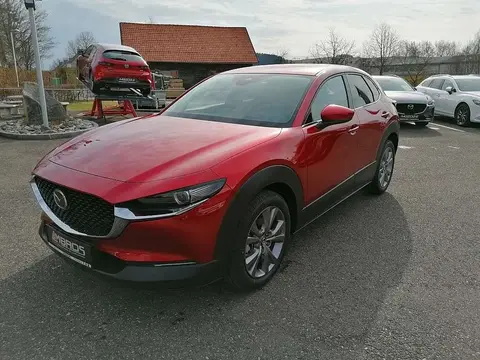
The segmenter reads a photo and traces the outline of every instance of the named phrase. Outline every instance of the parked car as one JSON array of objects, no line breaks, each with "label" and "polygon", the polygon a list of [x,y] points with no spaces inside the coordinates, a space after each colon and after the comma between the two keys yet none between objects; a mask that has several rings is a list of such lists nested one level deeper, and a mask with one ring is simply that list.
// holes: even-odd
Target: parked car
[{"label": "parked car", "polygon": [[148,64],[136,50],[130,47],[120,45],[100,44],[95,44],[88,47],[85,51],[81,51],[77,59],[77,70],[79,80],[85,83],[92,92],[99,95],[107,93],[112,93],[129,94],[136,95],[130,89],[136,89],[144,96],[148,96],[154,86],[152,75]]},{"label": "parked car", "polygon": [[93,271],[119,279],[137,281],[210,281],[225,278],[239,290],[258,288],[271,279],[279,267],[293,234],[365,186],[374,194],[382,194],[390,185],[399,138],[399,124],[396,108],[366,72],[352,67],[321,64],[291,64],[245,67],[216,75],[196,85],[159,114],[114,123],[95,129],[66,142],[45,156],[34,169],[31,186],[43,213],[39,234],[48,246],[63,257]]},{"label": "parked car", "polygon": [[429,95],[436,101],[435,113],[444,116],[455,119],[456,123],[460,126],[467,126],[471,123],[480,123],[480,76],[476,75],[435,75],[427,78],[417,87],[419,91]]},{"label": "parked car", "polygon": [[395,101],[400,121],[415,122],[416,125],[424,127],[434,118],[435,102],[430,96],[418,91],[402,78],[395,75],[384,75],[380,76],[373,76],[387,96]]}]

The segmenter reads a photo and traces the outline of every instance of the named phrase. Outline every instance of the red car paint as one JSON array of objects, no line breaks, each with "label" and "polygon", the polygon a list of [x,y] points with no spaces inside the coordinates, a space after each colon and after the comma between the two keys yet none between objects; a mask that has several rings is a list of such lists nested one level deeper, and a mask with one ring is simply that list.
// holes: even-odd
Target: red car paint
[{"label": "red car paint", "polygon": [[[89,85],[94,93],[99,93],[101,86],[106,84],[110,87],[118,87],[131,86],[133,85],[124,84],[118,79],[125,78],[129,78],[136,79],[138,83],[135,87],[142,89],[147,89],[154,88],[154,84],[152,74],[148,64],[136,50],[130,47],[121,45],[103,44],[95,44],[90,46],[81,54],[77,57],[77,71],[80,80],[86,81],[93,80]],[[121,60],[122,53],[127,57]],[[116,53],[116,56],[111,55]]]},{"label": "red car paint", "polygon": [[[379,100],[355,110],[350,121],[322,128],[304,122],[310,112],[310,105],[317,91],[324,81],[334,75],[352,73],[368,76],[358,69],[340,66],[312,65],[262,66],[234,70],[227,73],[274,73],[308,75],[314,77],[290,127],[276,128],[188,119],[162,115],[122,121],[98,128],[68,141],[43,158],[33,171],[34,175],[71,189],[96,196],[113,205],[223,178],[227,180],[220,192],[190,211],[177,216],[148,221],[136,221],[129,224],[118,237],[111,239],[100,239],[94,242],[94,248],[124,261],[142,263],[171,263],[187,261],[203,264],[214,261],[217,238],[224,216],[242,187],[252,175],[272,165],[283,165],[293,170],[301,183],[303,198],[298,200],[303,210],[356,173],[374,164],[387,128],[399,122],[396,111],[390,100],[381,91]],[[298,230],[306,221],[300,221],[300,213],[293,229]]]}]

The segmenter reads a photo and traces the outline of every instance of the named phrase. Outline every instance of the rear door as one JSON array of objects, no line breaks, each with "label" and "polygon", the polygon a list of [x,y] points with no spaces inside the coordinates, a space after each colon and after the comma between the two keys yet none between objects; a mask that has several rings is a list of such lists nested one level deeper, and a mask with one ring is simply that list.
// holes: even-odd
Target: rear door
[{"label": "rear door", "polygon": [[357,159],[356,171],[365,170],[370,167],[374,168],[374,164],[376,160],[377,150],[383,134],[384,125],[391,115],[384,107],[379,90],[372,80],[367,76],[360,74],[348,74],[347,78],[352,100],[353,109],[355,109],[355,117],[359,125],[358,135],[357,133],[358,150],[354,157]]}]

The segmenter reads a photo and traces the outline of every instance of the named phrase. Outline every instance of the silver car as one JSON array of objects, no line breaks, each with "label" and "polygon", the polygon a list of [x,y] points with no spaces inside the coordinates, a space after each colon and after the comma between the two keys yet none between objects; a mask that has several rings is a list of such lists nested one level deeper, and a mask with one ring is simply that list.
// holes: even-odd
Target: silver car
[{"label": "silver car", "polygon": [[430,96],[418,91],[402,78],[395,75],[382,75],[373,77],[388,97],[395,101],[400,121],[415,122],[416,125],[424,127],[434,118],[435,102]]}]

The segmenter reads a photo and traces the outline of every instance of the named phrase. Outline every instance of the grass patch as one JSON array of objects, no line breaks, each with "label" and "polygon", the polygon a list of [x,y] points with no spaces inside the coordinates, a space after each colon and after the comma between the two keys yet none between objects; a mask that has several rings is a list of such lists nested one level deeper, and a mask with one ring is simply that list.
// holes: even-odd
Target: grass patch
[{"label": "grass patch", "polygon": [[[67,110],[70,111],[78,111],[82,112],[91,110],[93,105],[93,101],[80,101],[82,102],[77,102],[71,103],[67,106]],[[110,107],[118,105],[117,101],[102,101],[104,109],[105,108]]]}]

